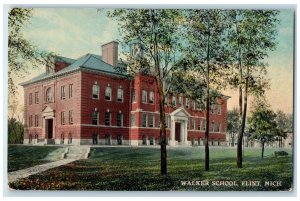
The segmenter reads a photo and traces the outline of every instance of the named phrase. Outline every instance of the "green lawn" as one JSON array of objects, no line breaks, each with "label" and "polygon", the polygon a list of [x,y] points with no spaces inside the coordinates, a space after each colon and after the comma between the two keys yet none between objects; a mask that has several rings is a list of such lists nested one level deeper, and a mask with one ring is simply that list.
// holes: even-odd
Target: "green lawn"
[{"label": "green lawn", "polygon": [[45,163],[50,162],[53,160],[49,158],[47,159],[48,154],[54,151],[59,149],[61,147],[51,146],[33,146],[13,145],[9,145],[8,148],[8,172],[10,172],[26,168]]},{"label": "green lawn", "polygon": [[[292,161],[291,150],[287,150],[290,155],[282,157],[274,157],[274,149],[267,148],[264,161],[260,159],[260,149],[246,149],[244,153],[244,167],[240,169],[236,168],[235,155],[236,157],[236,149],[216,147],[210,147],[210,171],[204,171],[204,147],[176,148],[168,148],[168,176],[160,177],[160,149],[154,148],[107,147],[91,149],[91,154],[89,159],[81,160],[53,169],[37,175],[33,175],[28,178],[10,184],[10,188],[19,189],[86,190],[130,190],[167,191],[171,190],[180,191],[216,191],[238,191],[242,190],[251,191],[262,191],[285,190],[291,188],[293,175],[292,170],[293,166]],[[210,185],[206,186],[187,185],[183,186],[181,181],[202,181],[207,179]],[[216,181],[236,181],[238,186],[215,186],[211,184]],[[249,187],[240,185],[242,181],[260,181],[262,185]],[[280,181],[281,185],[277,187],[268,187],[264,185],[264,181]]]}]

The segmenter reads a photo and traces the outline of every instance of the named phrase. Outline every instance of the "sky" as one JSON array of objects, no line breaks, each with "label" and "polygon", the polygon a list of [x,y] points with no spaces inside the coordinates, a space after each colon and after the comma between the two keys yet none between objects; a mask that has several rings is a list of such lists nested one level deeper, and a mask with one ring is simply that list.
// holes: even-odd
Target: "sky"
[{"label": "sky", "polygon": [[[88,53],[101,54],[101,45],[110,41],[120,39],[117,22],[107,18],[105,12],[92,8],[35,8],[31,19],[31,23],[23,28],[24,37],[29,40],[40,49],[54,52],[59,55],[72,58],[77,58]],[[268,72],[271,86],[270,90],[266,94],[269,102],[274,110],[282,110],[287,113],[292,113],[293,109],[293,35],[294,31],[293,24],[293,10],[280,10],[279,18],[280,23],[278,27],[277,49],[269,54],[269,58],[265,59],[269,64]],[[222,93],[231,97],[228,101],[228,110],[238,106],[238,91],[226,90]],[[45,71],[44,66],[39,69],[31,70],[30,73],[23,78],[16,78],[16,84],[28,80]],[[23,88],[19,86],[17,98],[19,101],[19,110],[23,105]]]}]

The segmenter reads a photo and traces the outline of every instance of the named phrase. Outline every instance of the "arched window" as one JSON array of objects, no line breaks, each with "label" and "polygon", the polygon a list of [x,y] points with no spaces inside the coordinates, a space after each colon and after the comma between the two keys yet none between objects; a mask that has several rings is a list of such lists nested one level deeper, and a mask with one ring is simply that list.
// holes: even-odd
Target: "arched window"
[{"label": "arched window", "polygon": [[105,100],[111,101],[111,97],[112,91],[110,86],[107,86],[105,90]]},{"label": "arched window", "polygon": [[154,103],[154,92],[152,91],[150,91],[149,98],[149,103],[152,104]]},{"label": "arched window", "polygon": [[53,100],[53,94],[52,89],[50,86],[46,91],[46,102],[52,102]]},{"label": "arched window", "polygon": [[123,102],[123,89],[121,88],[119,88],[117,92],[117,101],[119,102]]},{"label": "arched window", "polygon": [[94,84],[92,88],[92,95],[93,93],[92,98],[95,99],[99,99],[99,85],[98,84]]}]

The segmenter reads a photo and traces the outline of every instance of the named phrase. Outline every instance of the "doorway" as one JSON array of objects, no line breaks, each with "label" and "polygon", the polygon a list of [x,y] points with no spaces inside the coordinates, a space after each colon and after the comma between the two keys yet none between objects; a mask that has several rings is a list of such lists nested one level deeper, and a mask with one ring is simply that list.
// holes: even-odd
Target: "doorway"
[{"label": "doorway", "polygon": [[47,136],[48,139],[52,139],[53,137],[53,119],[47,119],[46,122]]},{"label": "doorway", "polygon": [[181,127],[181,123],[176,122],[175,125],[175,141],[181,142],[180,135],[182,134],[180,133]]}]

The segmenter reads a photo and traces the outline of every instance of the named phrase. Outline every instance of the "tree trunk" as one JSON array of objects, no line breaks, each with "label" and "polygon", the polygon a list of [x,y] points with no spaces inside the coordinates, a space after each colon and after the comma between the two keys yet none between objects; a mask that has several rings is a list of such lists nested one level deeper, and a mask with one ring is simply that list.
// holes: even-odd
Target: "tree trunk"
[{"label": "tree trunk", "polygon": [[262,160],[264,156],[264,144],[266,143],[262,142],[262,149],[261,156]]},{"label": "tree trunk", "polygon": [[209,97],[210,99],[209,86],[209,80],[206,82],[208,83],[207,92],[206,109],[206,123],[205,140],[205,170],[208,171],[209,169],[209,147],[208,143],[209,129],[209,120],[210,104]]},{"label": "tree trunk", "polygon": [[243,138],[245,127],[246,120],[247,106],[248,87],[248,78],[247,76],[245,85],[244,102],[243,114],[242,116],[241,129],[238,138],[237,155],[237,166],[238,168],[242,168],[242,152]]},{"label": "tree trunk", "polygon": [[159,105],[161,121],[160,137],[161,139],[161,175],[166,175],[167,173],[167,159],[166,140],[166,127],[165,114],[164,99],[163,88],[162,83],[159,77],[156,77],[157,87],[158,87],[159,101]]}]

